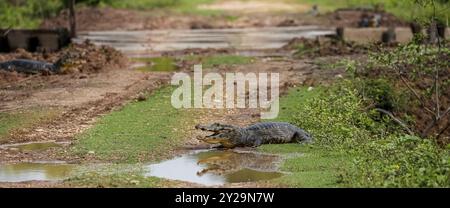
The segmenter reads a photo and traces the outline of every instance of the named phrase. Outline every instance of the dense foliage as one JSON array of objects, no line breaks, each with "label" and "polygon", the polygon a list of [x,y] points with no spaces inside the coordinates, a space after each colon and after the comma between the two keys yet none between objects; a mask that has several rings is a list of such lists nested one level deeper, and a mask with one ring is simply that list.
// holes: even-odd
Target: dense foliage
[{"label": "dense foliage", "polygon": [[450,187],[450,149],[443,149],[439,147],[431,140],[426,140],[404,134],[398,130],[386,128],[388,123],[381,121],[375,121],[371,116],[372,112],[364,110],[364,106],[358,91],[351,81],[339,84],[318,97],[306,101],[305,106],[295,109],[293,123],[306,129],[312,133],[316,141],[315,145],[333,151],[342,151],[353,157],[352,166],[342,176],[343,186],[382,187]]}]

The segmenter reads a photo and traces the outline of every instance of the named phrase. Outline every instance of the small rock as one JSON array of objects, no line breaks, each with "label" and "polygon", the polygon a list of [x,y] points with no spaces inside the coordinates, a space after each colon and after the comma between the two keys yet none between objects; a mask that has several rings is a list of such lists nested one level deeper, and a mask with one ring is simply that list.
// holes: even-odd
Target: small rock
[{"label": "small rock", "polygon": [[137,96],[136,100],[137,98],[137,101],[144,101],[148,98],[142,93],[141,93]]},{"label": "small rock", "polygon": [[20,151],[20,149],[12,147],[8,149],[11,151],[15,151],[16,152]]},{"label": "small rock", "polygon": [[310,86],[311,87],[308,87],[307,91],[312,91],[314,88]]},{"label": "small rock", "polygon": [[95,151],[88,151],[88,154],[95,154]]},{"label": "small rock", "polygon": [[140,182],[137,180],[131,180],[130,182],[131,184],[138,185]]}]

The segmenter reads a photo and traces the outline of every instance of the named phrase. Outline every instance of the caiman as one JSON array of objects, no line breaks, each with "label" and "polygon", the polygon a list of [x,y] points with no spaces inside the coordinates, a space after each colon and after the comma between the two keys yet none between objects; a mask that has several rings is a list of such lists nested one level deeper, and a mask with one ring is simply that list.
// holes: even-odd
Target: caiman
[{"label": "caiman", "polygon": [[312,136],[304,130],[286,122],[260,122],[243,128],[232,125],[216,123],[209,125],[197,125],[195,128],[200,130],[213,132],[213,134],[199,139],[200,140],[212,144],[221,144],[224,148],[245,147],[256,147],[265,144],[295,143],[309,143],[313,141]]}]

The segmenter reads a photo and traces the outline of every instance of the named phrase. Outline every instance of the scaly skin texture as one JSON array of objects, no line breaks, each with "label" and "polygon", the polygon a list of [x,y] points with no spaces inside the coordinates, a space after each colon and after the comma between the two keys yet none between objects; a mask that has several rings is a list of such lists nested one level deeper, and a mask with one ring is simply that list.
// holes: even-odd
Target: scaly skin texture
[{"label": "scaly skin texture", "polygon": [[8,71],[15,71],[23,73],[32,74],[43,73],[47,72],[48,73],[56,73],[59,71],[59,67],[57,65],[45,62],[31,60],[19,59],[15,59],[17,60],[13,60],[4,62],[0,62],[0,69],[2,69]]},{"label": "scaly skin texture", "polygon": [[242,147],[247,146],[255,147],[264,144],[296,143],[301,143],[305,142],[307,143],[312,142],[312,138],[310,134],[299,128],[291,124],[283,122],[262,122],[251,125],[245,128],[241,128],[236,126],[224,124],[214,123],[210,125],[197,125],[196,129],[213,132],[213,134],[205,137],[206,138],[199,138],[199,140],[212,144],[220,144],[226,148]]}]

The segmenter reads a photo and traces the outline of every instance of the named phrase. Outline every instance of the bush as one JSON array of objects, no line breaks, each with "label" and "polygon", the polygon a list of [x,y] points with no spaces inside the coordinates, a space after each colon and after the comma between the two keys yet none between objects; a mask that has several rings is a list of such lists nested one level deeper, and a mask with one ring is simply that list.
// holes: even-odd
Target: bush
[{"label": "bush", "polygon": [[376,187],[450,187],[450,151],[439,148],[433,141],[405,135],[397,129],[389,127],[389,122],[382,120],[377,122],[370,117],[372,112],[363,110],[363,101],[355,87],[353,82],[347,81],[338,84],[320,96],[307,100],[303,106],[295,109],[295,116],[293,123],[310,131],[315,139],[314,145],[333,151],[341,151],[355,159],[352,162],[352,168],[347,169],[342,176],[343,186]]},{"label": "bush", "polygon": [[450,155],[448,151],[439,149],[431,140],[425,140],[417,137],[409,136],[390,136],[388,138],[370,142],[361,146],[360,154],[354,162],[354,171],[350,172],[344,180],[354,186],[371,187],[450,187]]},{"label": "bush", "polygon": [[356,90],[347,87],[348,83],[347,83],[330,90],[324,96],[308,100],[303,108],[297,110],[296,117],[293,122],[297,125],[310,131],[318,145],[331,148],[340,147],[349,147],[359,140],[370,140],[370,135],[369,131],[376,129],[377,124],[364,113],[361,112],[362,107],[362,103]]}]

